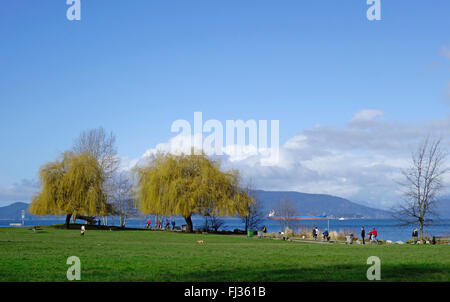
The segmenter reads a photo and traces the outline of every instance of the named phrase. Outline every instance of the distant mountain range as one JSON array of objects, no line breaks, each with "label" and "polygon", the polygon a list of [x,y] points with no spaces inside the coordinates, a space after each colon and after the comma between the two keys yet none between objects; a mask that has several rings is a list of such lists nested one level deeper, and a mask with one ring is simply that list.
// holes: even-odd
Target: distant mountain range
[{"label": "distant mountain range", "polygon": [[[271,191],[255,190],[254,192],[258,199],[262,202],[262,206],[264,213],[269,213],[270,210],[275,209],[279,200],[283,198],[287,198],[292,201],[297,211],[298,215],[326,215],[330,217],[361,218],[370,218],[374,219],[385,218],[392,218],[391,212],[379,209],[369,207],[355,203],[346,199],[330,195],[318,194],[311,194],[289,191]],[[61,216],[47,216],[43,217],[31,215],[28,211],[29,203],[17,202],[8,206],[0,207],[0,220],[21,220],[21,211],[25,210],[26,220],[43,220],[47,219],[64,218]],[[443,197],[439,205],[439,211],[441,218],[450,218],[450,196]]]},{"label": "distant mountain range", "polygon": [[[256,190],[256,196],[262,201],[264,210],[268,213],[271,209],[275,209],[278,200],[286,197],[293,202],[299,215],[326,215],[330,217],[361,218],[371,218],[373,219],[392,218],[392,212],[366,206],[350,201],[346,199],[330,195],[318,194],[311,194],[288,191],[268,191]],[[440,218],[450,218],[450,196],[443,196],[440,200],[437,208]]]},{"label": "distant mountain range", "polygon": [[297,211],[298,215],[326,215],[330,217],[361,218],[392,218],[392,214],[389,212],[384,210],[372,208],[355,203],[343,198],[330,195],[318,194],[311,194],[289,191],[268,191],[256,190],[255,193],[257,198],[262,201],[264,210],[267,214],[271,209],[276,209],[278,200],[285,198],[289,199],[294,205]]},{"label": "distant mountain range", "polygon": [[[43,217],[30,214],[28,210],[29,206],[29,204],[27,203],[21,202],[17,202],[10,205],[2,207],[0,207],[0,220],[14,220],[21,221],[22,211],[23,209],[25,212],[25,219],[28,220],[38,220],[55,219],[55,216],[45,216]],[[63,217],[61,216],[60,216],[56,218]]]}]

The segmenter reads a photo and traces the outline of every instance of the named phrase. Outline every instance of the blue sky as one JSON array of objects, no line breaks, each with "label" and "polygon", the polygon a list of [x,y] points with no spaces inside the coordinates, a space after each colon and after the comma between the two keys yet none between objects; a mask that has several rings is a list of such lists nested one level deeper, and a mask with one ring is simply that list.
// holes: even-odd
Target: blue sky
[{"label": "blue sky", "polygon": [[[414,129],[420,125],[446,125],[449,116],[450,72],[450,2],[446,0],[426,1],[382,0],[382,21],[367,21],[365,0],[339,1],[210,0],[168,1],[138,0],[130,1],[82,0],[81,21],[67,21],[65,0],[39,1],[3,1],[0,13],[0,205],[28,197],[14,192],[36,180],[39,167],[44,163],[55,159],[59,153],[71,147],[73,140],[82,130],[101,126],[116,133],[119,155],[133,160],[171,138],[170,125],[177,119],[192,120],[194,111],[202,111],[205,119],[280,120],[280,140],[282,144],[312,131],[319,124],[328,129],[345,129],[356,113],[362,110],[375,109],[383,112],[380,122],[393,123],[403,129]],[[357,194],[331,189],[325,193],[333,193],[358,200],[368,200],[373,191],[360,187]],[[261,184],[262,188],[309,190],[293,185],[270,186],[277,175],[271,175]],[[298,181],[298,175],[290,175],[291,182]],[[360,147],[348,152],[357,153]]]}]

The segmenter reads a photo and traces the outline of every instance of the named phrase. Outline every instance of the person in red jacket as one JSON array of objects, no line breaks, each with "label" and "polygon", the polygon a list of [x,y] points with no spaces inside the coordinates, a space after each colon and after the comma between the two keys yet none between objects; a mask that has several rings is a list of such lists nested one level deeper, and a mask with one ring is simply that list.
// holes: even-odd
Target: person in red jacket
[{"label": "person in red jacket", "polygon": [[373,230],[369,233],[371,240],[376,242],[378,245],[377,234],[378,236],[377,231],[374,227]]}]

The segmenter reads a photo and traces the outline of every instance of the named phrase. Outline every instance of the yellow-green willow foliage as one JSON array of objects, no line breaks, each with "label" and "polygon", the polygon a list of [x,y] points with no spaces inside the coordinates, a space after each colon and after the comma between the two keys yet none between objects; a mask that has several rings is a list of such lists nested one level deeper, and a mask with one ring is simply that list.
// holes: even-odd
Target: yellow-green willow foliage
[{"label": "yellow-green willow foliage", "polygon": [[250,198],[240,186],[238,171],[234,170],[222,172],[218,161],[211,160],[204,154],[179,155],[165,154],[158,154],[145,166],[135,170],[137,177],[136,197],[139,203],[140,211],[145,214],[163,215],[167,216],[182,215],[186,220],[188,231],[192,231],[192,223],[191,218],[192,214],[227,216],[239,215],[244,217],[248,211],[248,205]]},{"label": "yellow-green willow foliage", "polygon": [[39,174],[41,187],[41,192],[33,197],[30,207],[30,213],[41,216],[48,215],[67,215],[66,222],[70,221],[70,216],[75,215],[105,215],[108,211],[108,207],[103,189],[104,177],[102,170],[97,161],[92,155],[86,153],[76,154],[70,152],[62,153],[61,159],[47,164],[41,167]]}]

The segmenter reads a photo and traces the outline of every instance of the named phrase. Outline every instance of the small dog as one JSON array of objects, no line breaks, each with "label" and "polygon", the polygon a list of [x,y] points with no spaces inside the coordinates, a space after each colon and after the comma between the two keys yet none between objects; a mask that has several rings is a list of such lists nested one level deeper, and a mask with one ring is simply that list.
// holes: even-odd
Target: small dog
[{"label": "small dog", "polygon": [[198,240],[197,243],[200,244],[204,244],[204,241],[202,240]]}]

